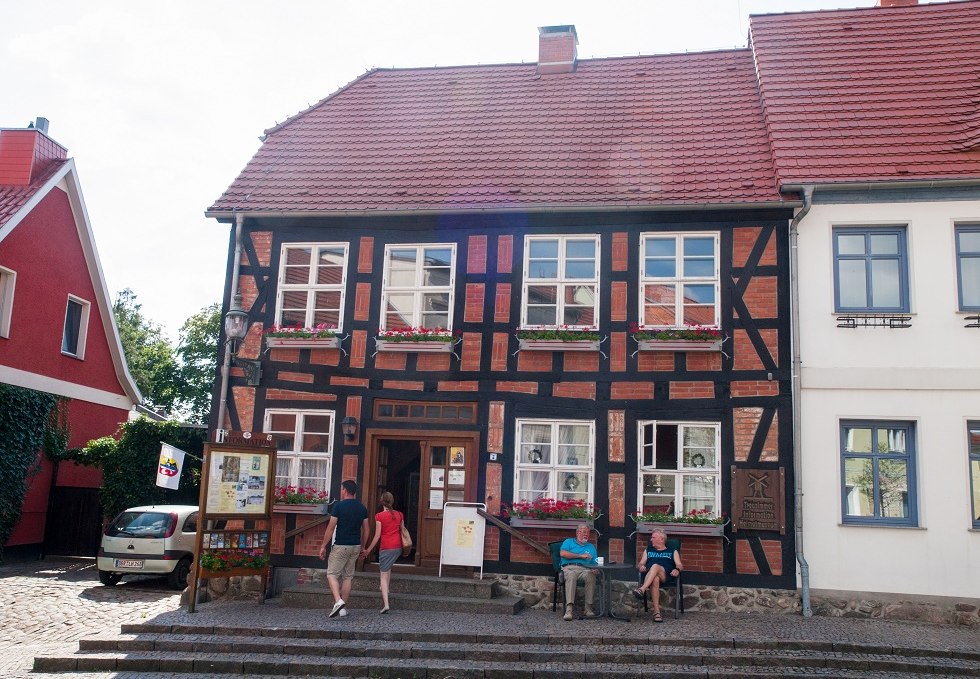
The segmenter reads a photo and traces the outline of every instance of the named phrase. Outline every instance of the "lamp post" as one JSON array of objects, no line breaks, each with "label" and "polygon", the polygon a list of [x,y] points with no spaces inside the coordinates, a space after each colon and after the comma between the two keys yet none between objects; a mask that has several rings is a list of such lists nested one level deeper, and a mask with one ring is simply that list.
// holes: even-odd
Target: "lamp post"
[{"label": "lamp post", "polygon": [[243,369],[246,379],[246,383],[250,386],[259,386],[262,374],[261,362],[257,360],[249,360],[238,358],[237,353],[240,342],[245,338],[248,328],[248,315],[242,308],[242,298],[240,293],[235,293],[231,306],[224,318],[224,329],[231,357],[234,365]]}]

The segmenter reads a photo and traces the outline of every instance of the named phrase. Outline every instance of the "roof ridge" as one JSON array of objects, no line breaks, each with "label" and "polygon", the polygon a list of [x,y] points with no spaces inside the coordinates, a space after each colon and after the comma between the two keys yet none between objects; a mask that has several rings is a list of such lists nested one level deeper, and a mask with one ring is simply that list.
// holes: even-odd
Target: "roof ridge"
[{"label": "roof ridge", "polygon": [[980,0],[946,0],[942,2],[928,2],[911,6],[881,7],[877,6],[865,7],[852,7],[828,9],[804,10],[750,14],[749,18],[750,22],[756,18],[776,18],[785,16],[814,15],[828,16],[838,14],[866,13],[876,11],[887,11],[891,13],[899,13],[911,11],[918,11],[928,7],[947,8],[951,6],[958,6],[974,4],[980,4]]}]

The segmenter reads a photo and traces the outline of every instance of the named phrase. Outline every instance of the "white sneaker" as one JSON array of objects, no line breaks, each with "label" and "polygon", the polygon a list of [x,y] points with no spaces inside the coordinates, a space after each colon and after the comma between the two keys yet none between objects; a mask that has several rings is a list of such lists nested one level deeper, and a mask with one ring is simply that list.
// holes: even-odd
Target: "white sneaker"
[{"label": "white sneaker", "polygon": [[348,615],[348,612],[346,608],[339,610],[338,616],[340,617],[344,617]]},{"label": "white sneaker", "polygon": [[338,616],[345,606],[345,603],[343,599],[338,599],[334,605],[331,611],[328,616],[330,618]]}]

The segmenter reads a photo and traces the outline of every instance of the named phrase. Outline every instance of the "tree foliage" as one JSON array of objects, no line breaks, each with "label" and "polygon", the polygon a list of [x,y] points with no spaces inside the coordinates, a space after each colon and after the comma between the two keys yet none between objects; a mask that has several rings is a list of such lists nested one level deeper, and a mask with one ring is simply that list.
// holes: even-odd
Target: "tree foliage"
[{"label": "tree foliage", "polygon": [[177,350],[184,387],[182,399],[189,421],[206,424],[211,405],[212,390],[217,368],[217,351],[221,322],[221,313],[219,304],[215,303],[202,309],[187,319],[181,328],[179,344]]},{"label": "tree foliage", "polygon": [[134,292],[128,288],[119,292],[113,306],[113,311],[130,372],[143,396],[145,406],[171,412],[184,391],[184,387],[174,349],[164,335],[160,326],[145,318]]},{"label": "tree foliage", "polygon": [[201,458],[207,433],[205,429],[184,427],[173,421],[157,422],[141,417],[120,425],[119,438],[104,437],[89,442],[85,448],[73,452],[71,459],[79,464],[100,467],[103,477],[100,499],[105,517],[110,518],[127,508],[147,504],[197,504],[200,478],[200,462],[190,457],[185,458],[179,490],[164,489],[155,485],[161,441]]}]

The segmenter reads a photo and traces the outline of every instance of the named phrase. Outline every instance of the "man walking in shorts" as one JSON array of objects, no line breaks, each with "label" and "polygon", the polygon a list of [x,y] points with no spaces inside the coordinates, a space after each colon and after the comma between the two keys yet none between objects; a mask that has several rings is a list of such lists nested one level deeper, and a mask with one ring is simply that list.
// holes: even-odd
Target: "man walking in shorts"
[{"label": "man walking in shorts", "polygon": [[334,505],[324,536],[319,555],[321,559],[326,559],[327,546],[333,541],[327,566],[327,578],[335,603],[328,617],[346,615],[345,604],[350,595],[356,563],[362,549],[366,546],[369,536],[368,513],[364,505],[356,499],[357,485],[353,480],[344,480],[341,485],[340,495],[341,500]]}]

